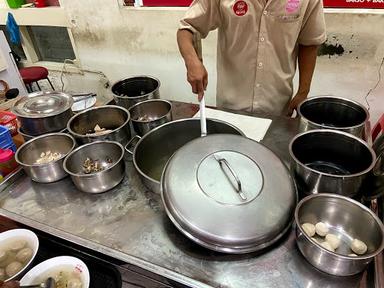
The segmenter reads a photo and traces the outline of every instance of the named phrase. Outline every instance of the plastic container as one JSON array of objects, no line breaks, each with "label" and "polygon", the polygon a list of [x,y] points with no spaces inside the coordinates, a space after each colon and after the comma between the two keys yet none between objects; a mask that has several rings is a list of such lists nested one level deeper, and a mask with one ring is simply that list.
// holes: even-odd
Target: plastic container
[{"label": "plastic container", "polygon": [[13,141],[12,138],[10,131],[7,127],[3,126],[0,125],[0,142],[5,141],[5,140],[11,142]]},{"label": "plastic container", "polygon": [[7,2],[10,8],[20,8],[24,3],[25,5],[25,1],[23,0],[7,0]]},{"label": "plastic container", "polygon": [[16,114],[15,116],[13,113],[6,111],[0,111],[0,125],[7,127],[11,133],[12,137],[13,136],[17,135],[18,132],[17,131],[18,126]]},{"label": "plastic container", "polygon": [[3,177],[9,174],[17,168],[18,166],[17,162],[15,160],[15,152],[9,149],[0,149],[0,172]]}]

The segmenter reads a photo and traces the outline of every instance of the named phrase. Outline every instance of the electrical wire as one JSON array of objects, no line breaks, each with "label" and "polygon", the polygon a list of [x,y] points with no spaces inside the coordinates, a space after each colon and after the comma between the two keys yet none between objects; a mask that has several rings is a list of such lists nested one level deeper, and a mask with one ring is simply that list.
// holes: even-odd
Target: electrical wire
[{"label": "electrical wire", "polygon": [[101,71],[85,69],[82,69],[77,66],[75,62],[75,60],[69,59],[65,59],[60,73],[60,81],[62,86],[61,87],[61,91],[64,92],[64,86],[65,86],[63,78],[65,72],[66,73],[71,73],[66,70],[66,64],[68,63],[72,63],[83,76],[84,74],[84,72],[96,74],[98,74],[102,80],[103,78],[105,82],[104,86],[107,88],[109,87],[109,80],[107,76]]},{"label": "electrical wire", "polygon": [[376,83],[368,92],[365,97],[365,101],[368,107],[368,111],[370,111],[370,105],[368,99],[371,93],[377,88],[381,81],[382,77],[381,71],[384,64],[384,56],[381,61],[381,63],[378,70],[378,79]]}]

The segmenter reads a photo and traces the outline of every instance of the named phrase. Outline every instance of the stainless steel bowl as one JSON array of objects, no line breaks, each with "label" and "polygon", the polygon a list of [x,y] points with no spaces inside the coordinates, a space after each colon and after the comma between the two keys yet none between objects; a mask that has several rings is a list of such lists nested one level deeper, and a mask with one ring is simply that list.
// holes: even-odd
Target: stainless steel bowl
[{"label": "stainless steel bowl", "polygon": [[160,81],[154,77],[148,76],[135,76],[130,78],[129,78],[118,81],[112,85],[112,91],[116,104],[123,107],[128,109],[137,103],[147,100],[152,99],[156,99],[160,98],[159,95]]},{"label": "stainless steel bowl", "polygon": [[[33,181],[41,183],[51,183],[62,179],[68,175],[63,168],[63,159],[76,147],[76,140],[68,134],[62,133],[52,133],[37,137],[23,144],[17,151],[15,157],[16,161],[21,165],[26,173]],[[61,153],[60,159],[46,164],[36,164],[36,160],[41,157],[41,153],[45,153],[48,151]]]},{"label": "stainless steel bowl", "polygon": [[[20,134],[23,137],[24,141],[28,141],[39,136],[42,136],[40,135],[35,136],[27,134],[22,131],[21,127],[18,127],[17,131],[19,135]],[[59,133],[66,133],[66,128],[64,128],[64,129],[58,132]],[[43,133],[42,135],[44,135]]]},{"label": "stainless steel bowl", "polygon": [[298,135],[292,140],[289,147],[289,151],[292,158],[291,164],[299,190],[302,194],[330,193],[334,193],[346,196],[352,197],[359,193],[362,187],[365,178],[375,165],[376,159],[375,151],[364,141],[350,134],[343,132],[331,130],[312,130]]},{"label": "stainless steel bowl", "polygon": [[[130,113],[124,108],[118,106],[108,105],[88,109],[83,112],[77,114],[70,119],[67,126],[67,129],[72,136],[81,144],[104,140],[115,141],[125,145],[131,137],[130,126],[129,128]],[[113,130],[110,133],[102,135],[86,135],[95,129],[96,125],[109,130]]]},{"label": "stainless steel bowl", "polygon": [[71,108],[73,104],[73,99],[71,95],[65,93],[52,91],[53,92],[40,92],[42,91],[32,93],[27,96],[21,98],[17,101],[11,111],[17,116],[22,128],[24,132],[30,135],[36,135],[34,136],[60,131],[66,127],[68,121],[73,115]]},{"label": "stainless steel bowl", "polygon": [[[344,276],[356,274],[364,270],[371,260],[376,256],[381,253],[384,247],[384,226],[378,217],[369,209],[360,203],[344,196],[328,194],[319,194],[306,197],[297,205],[295,213],[296,233],[298,247],[303,255],[313,266],[326,273],[338,276]],[[305,223],[310,223],[315,224],[318,222],[324,222],[328,227],[331,233],[337,235],[341,240],[341,246],[334,252],[327,250],[321,246],[304,232],[301,225]],[[348,256],[352,252],[349,247],[353,239],[359,239],[367,244],[368,249],[366,254],[359,256]]]},{"label": "stainless steel bowl", "polygon": [[[119,143],[111,141],[99,141],[84,145],[76,149],[65,158],[64,163],[64,169],[70,176],[76,187],[83,192],[92,193],[101,193],[109,190],[115,187],[123,180],[125,172],[124,151],[124,147]],[[94,160],[98,160],[99,162],[105,169],[101,171],[89,174],[85,174],[83,171],[83,164],[87,158]]]},{"label": "stainless steel bowl", "polygon": [[172,105],[169,101],[157,99],[154,99],[141,102],[132,106],[129,110],[132,120],[133,127],[135,131],[138,135],[143,136],[151,130],[165,123],[172,121]]},{"label": "stainless steel bowl", "polygon": [[[181,147],[192,140],[201,137],[200,119],[183,119],[167,123],[152,130],[141,138],[135,146],[133,152],[127,148],[128,152],[133,153],[133,160],[135,168],[138,172],[145,186],[153,192],[160,194],[160,182],[162,173],[167,162],[176,151]],[[228,123],[219,120],[207,119],[207,128],[208,134],[227,134],[244,135],[238,128]]]},{"label": "stainless steel bowl", "polygon": [[339,97],[322,96],[320,97],[313,97],[309,98],[300,104],[298,108],[298,113],[300,117],[300,131],[302,132],[317,129],[332,129],[346,132],[361,138],[364,136],[366,122],[369,120],[369,112],[364,106],[354,101]]}]

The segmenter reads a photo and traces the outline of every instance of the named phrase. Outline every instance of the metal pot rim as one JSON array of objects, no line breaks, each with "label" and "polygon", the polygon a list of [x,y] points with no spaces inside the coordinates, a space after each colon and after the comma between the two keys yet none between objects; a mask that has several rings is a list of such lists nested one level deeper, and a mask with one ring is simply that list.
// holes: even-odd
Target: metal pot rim
[{"label": "metal pot rim", "polygon": [[[351,129],[358,128],[362,126],[365,126],[365,124],[369,119],[369,113],[367,109],[364,106],[357,102],[343,97],[329,96],[317,96],[313,97],[310,97],[300,103],[297,109],[297,112],[303,121],[305,121],[316,126],[320,126],[320,125],[326,129],[338,130]],[[355,126],[336,127],[324,125],[310,120],[304,116],[303,115],[301,111],[302,106],[309,102],[313,100],[321,99],[325,99],[323,98],[329,98],[333,100],[342,100],[353,104],[363,109],[365,113],[366,116],[364,120],[361,124],[353,125]]]},{"label": "metal pot rim", "polygon": [[[47,134],[36,135],[38,136],[26,134],[21,128],[22,127],[18,127],[17,130],[18,134],[22,135],[24,138],[24,136],[34,138],[45,135]],[[67,128],[65,128],[60,131],[54,132],[49,133],[49,134],[62,133],[69,134],[67,133],[63,132],[67,130]]]},{"label": "metal pot rim", "polygon": [[[65,158],[63,164],[64,171],[68,174],[72,176],[74,176],[82,178],[86,178],[102,174],[111,170],[117,165],[121,162],[124,157],[125,151],[124,147],[119,143],[115,141],[97,141],[89,143],[88,143],[81,146],[75,149],[68,154]],[[107,143],[117,145],[121,150],[121,154],[118,160],[112,165],[106,169],[98,172],[87,174],[79,174],[71,172],[67,167],[67,162],[70,157],[77,152],[88,146],[94,145],[102,143],[104,144]]]},{"label": "metal pot rim", "polygon": [[[323,251],[332,255],[343,259],[352,260],[360,260],[373,258],[382,252],[384,248],[384,225],[374,212],[359,202],[355,200],[348,197],[336,194],[326,193],[320,193],[318,194],[313,194],[302,199],[297,205],[294,214],[294,219],[296,226],[303,234],[307,240],[314,244]],[[299,220],[299,216],[298,216],[300,208],[309,201],[314,198],[331,198],[340,199],[351,203],[357,206],[361,209],[368,213],[374,219],[381,229],[382,235],[382,239],[381,244],[378,249],[374,252],[368,254],[355,256],[349,256],[336,253],[328,250],[324,248],[315,241],[310,238],[304,231],[301,226]]]},{"label": "metal pot rim", "polygon": [[[113,83],[111,87],[111,91],[114,97],[123,99],[138,100],[142,98],[145,98],[152,94],[156,91],[160,89],[161,83],[159,79],[153,76],[143,75],[136,75],[131,77],[125,78],[123,78]],[[149,93],[142,95],[130,97],[122,96],[115,94],[112,90],[115,85],[122,81],[135,78],[139,78],[140,77],[144,77],[149,78],[158,82],[158,87]]]},{"label": "metal pot rim", "polygon": [[117,128],[106,134],[101,135],[106,136],[111,134],[117,131],[128,124],[131,119],[130,112],[126,109],[120,106],[114,105],[102,105],[104,106],[92,107],[81,112],[76,114],[70,118],[67,124],[67,131],[76,137],[81,138],[87,137],[88,138],[96,138],[102,136],[100,135],[90,135],[80,134],[76,132],[71,129],[70,125],[74,120],[77,117],[83,114],[87,113],[91,111],[100,109],[113,108],[121,110],[127,113],[128,117],[126,121],[121,125]]},{"label": "metal pot rim", "polygon": [[[292,159],[298,164],[308,170],[317,174],[326,176],[334,178],[351,178],[361,176],[366,174],[370,172],[374,167],[376,163],[376,154],[372,148],[368,146],[366,142],[359,138],[349,133],[341,131],[326,129],[318,129],[316,130],[312,130],[297,134],[291,141],[289,145],[289,152]],[[336,175],[319,171],[309,167],[297,159],[292,150],[293,145],[296,140],[301,137],[308,134],[313,134],[316,133],[323,133],[338,134],[346,137],[351,138],[359,142],[365,146],[372,155],[372,162],[370,166],[365,170],[358,173],[346,175]]]},{"label": "metal pot rim", "polygon": [[[15,157],[16,162],[21,165],[25,167],[41,167],[45,166],[52,165],[62,160],[67,157],[67,155],[71,153],[76,146],[76,140],[69,134],[59,132],[61,133],[52,133],[41,135],[29,140],[19,147],[16,152]],[[63,155],[58,159],[54,161],[48,162],[50,163],[34,164],[27,164],[23,162],[19,159],[19,155],[23,149],[31,143],[40,139],[46,138],[53,136],[62,136],[70,138],[72,141],[72,146],[68,153],[67,153]]]},{"label": "metal pot rim", "polygon": [[[147,176],[139,167],[136,160],[136,151],[139,146],[141,143],[143,141],[153,133],[154,133],[161,128],[173,124],[171,123],[176,123],[186,121],[199,121],[199,119],[197,118],[184,118],[172,121],[163,124],[157,127],[150,131],[142,137],[140,139],[135,146],[133,153],[133,157],[132,157],[135,169],[138,171],[141,176],[150,181],[154,182],[158,185],[161,185],[161,182]],[[206,118],[212,121],[218,122],[229,126],[240,133],[240,135],[245,137],[245,134],[238,128],[232,124],[218,119],[208,118]]]},{"label": "metal pot rim", "polygon": [[144,121],[136,120],[132,118],[131,120],[132,122],[141,123],[148,123],[161,120],[162,119],[166,118],[168,114],[172,111],[172,104],[170,101],[162,99],[150,99],[148,100],[147,100],[137,103],[129,108],[128,111],[131,113],[132,110],[137,107],[143,104],[153,102],[161,102],[166,103],[170,105],[170,108],[168,112],[155,120]]},{"label": "metal pot rim", "polygon": [[[11,109],[12,113],[16,115],[17,117],[25,119],[37,119],[53,117],[60,115],[68,111],[69,110],[72,112],[71,108],[74,102],[71,94],[62,92],[55,91],[45,92],[41,91],[37,91],[39,92],[35,92],[28,94],[29,95],[21,98],[15,103]],[[15,108],[17,104],[27,98],[29,98],[41,95],[42,96],[48,94],[48,95],[53,93],[56,94],[66,95],[64,96],[70,96],[68,107],[62,111],[54,113],[49,114],[29,115],[19,114]]]}]

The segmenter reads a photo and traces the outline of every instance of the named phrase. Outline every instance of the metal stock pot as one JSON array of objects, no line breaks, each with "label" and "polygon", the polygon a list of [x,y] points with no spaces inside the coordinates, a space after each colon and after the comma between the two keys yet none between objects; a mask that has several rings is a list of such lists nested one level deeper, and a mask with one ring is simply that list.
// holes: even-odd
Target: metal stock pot
[{"label": "metal stock pot", "polygon": [[269,246],[276,242],[288,230],[293,217],[297,199],[296,187],[288,169],[276,155],[258,142],[236,135],[210,135],[206,137],[196,139],[186,144],[175,153],[166,165],[161,181],[161,189],[164,206],[169,217],[176,227],[190,239],[207,248],[220,252],[237,254],[253,252]]},{"label": "metal stock pot", "polygon": [[27,96],[22,98],[16,102],[14,107],[12,108],[12,112],[17,116],[22,128],[23,132],[32,136],[36,136],[52,132],[62,131],[66,126],[68,121],[72,116],[72,112],[71,108],[74,102],[72,96],[68,94],[60,92],[52,92],[38,92],[32,93]]},{"label": "metal stock pot", "polygon": [[127,109],[140,102],[151,99],[155,99],[160,98],[159,95],[160,81],[154,77],[148,76],[134,76],[136,77],[127,78],[116,82],[112,87],[112,93],[117,105],[121,106]]},{"label": "metal stock pot", "polygon": [[[126,150],[133,155],[133,161],[135,168],[138,172],[143,182],[147,188],[156,193],[160,194],[160,182],[162,173],[167,162],[174,153],[181,147],[192,140],[201,137],[200,119],[183,119],[167,123],[152,130],[141,138],[137,136],[131,140],[131,144],[136,140],[140,139],[135,146],[133,152],[130,148],[130,144],[127,145]],[[244,136],[244,134],[237,128],[228,123],[219,120],[207,119],[207,128],[208,134],[232,134]]]},{"label": "metal stock pot", "polygon": [[305,194],[332,193],[352,197],[359,193],[366,177],[375,165],[376,159],[375,153],[371,147],[361,139],[354,136],[348,133],[332,130],[312,130],[298,135],[292,140],[289,147],[289,151],[292,158],[292,169],[295,173],[296,182],[300,191]]},{"label": "metal stock pot", "polygon": [[369,113],[365,107],[358,103],[350,100],[338,97],[322,96],[320,97],[313,97],[309,98],[300,104],[298,108],[298,113],[300,117],[300,131],[303,132],[315,129],[329,129],[347,132],[362,139],[365,131],[365,125],[369,118]]}]

